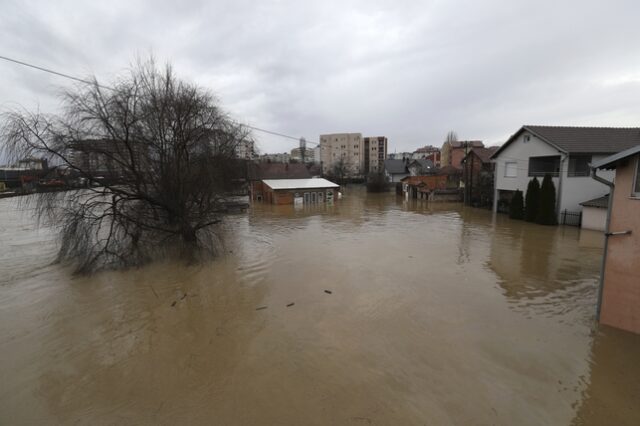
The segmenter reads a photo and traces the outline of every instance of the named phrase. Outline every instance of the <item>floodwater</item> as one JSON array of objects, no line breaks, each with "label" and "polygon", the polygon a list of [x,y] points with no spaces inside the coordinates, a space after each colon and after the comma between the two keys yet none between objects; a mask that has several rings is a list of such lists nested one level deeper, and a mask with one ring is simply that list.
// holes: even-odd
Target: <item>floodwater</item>
[{"label": "floodwater", "polygon": [[102,425],[164,424],[275,425],[541,425],[640,425],[640,336],[594,324],[596,289],[602,249],[601,234],[568,227],[541,227],[459,205],[404,202],[392,194],[368,194],[354,187],[337,204],[306,207],[256,205],[246,214],[227,217],[224,226],[225,251],[212,263],[196,266],[162,263],[135,270],[102,273],[89,277],[72,277],[68,268],[53,264],[55,245],[51,231],[37,228],[27,212],[18,211],[15,199],[0,200],[0,424],[73,424]]}]

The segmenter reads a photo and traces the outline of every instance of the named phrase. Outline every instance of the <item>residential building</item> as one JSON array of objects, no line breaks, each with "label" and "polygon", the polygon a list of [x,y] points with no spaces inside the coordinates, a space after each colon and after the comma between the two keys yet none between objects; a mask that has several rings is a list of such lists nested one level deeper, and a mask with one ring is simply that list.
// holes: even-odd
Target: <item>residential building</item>
[{"label": "residential building", "polygon": [[458,168],[462,168],[461,164],[463,159],[468,153],[471,148],[480,148],[484,147],[483,141],[473,140],[471,141],[459,141],[445,142],[442,147],[441,152],[441,167],[450,166]]},{"label": "residential building", "polygon": [[412,155],[412,159],[427,159],[433,162],[436,167],[441,167],[441,153],[440,149],[431,145],[429,145],[417,149]]},{"label": "residential building", "polygon": [[363,139],[361,133],[338,133],[334,134],[325,134],[320,136],[320,155],[323,175],[332,174],[337,164],[343,164],[345,168],[346,177],[361,177],[364,172],[364,166],[365,148]]},{"label": "residential building", "polygon": [[[304,148],[304,162],[309,163],[314,162],[315,156],[314,149],[310,148]],[[302,161],[302,154],[303,150],[299,147],[291,150],[290,157],[291,160]]]},{"label": "residential building", "polygon": [[419,176],[408,176],[402,179],[402,191],[405,199],[416,199],[432,201],[440,201],[453,202],[460,201],[460,190],[449,188],[449,176],[445,174],[435,174],[437,175]]},{"label": "residential building", "polygon": [[255,201],[263,201],[274,204],[312,204],[328,202],[332,202],[338,198],[338,193],[339,185],[323,178],[308,178],[306,179],[278,179],[262,180],[264,191],[263,196]]},{"label": "residential building", "polygon": [[[507,140],[491,157],[495,165],[494,211],[506,209],[514,192],[519,189],[526,194],[527,185],[534,176],[540,179],[546,174],[551,175],[556,189],[556,207],[559,221],[562,212],[581,212],[580,202],[602,196],[609,192],[609,188],[604,184],[589,178],[589,163],[595,162],[611,154],[616,153],[640,143],[640,128],[572,127],[540,126],[524,125]],[[604,179],[613,180],[614,171],[606,171],[601,173]]]},{"label": "residential building", "polygon": [[[636,333],[640,333],[640,263],[637,258],[640,251],[640,143],[637,145],[611,156],[592,162],[593,178],[605,184],[611,189],[608,212],[609,216],[605,229],[605,240],[598,306],[599,319],[602,323]],[[602,171],[615,169],[615,183],[601,177]]]},{"label": "residential building", "polygon": [[398,159],[388,159],[384,161],[384,167],[385,175],[388,181],[395,183],[400,182],[404,178],[409,175],[408,164],[408,160]]},{"label": "residential building", "polygon": [[387,155],[388,159],[395,160],[409,160],[413,159],[413,153],[409,152],[401,152],[399,153],[391,153]]},{"label": "residential building", "polygon": [[415,160],[408,162],[407,166],[410,176],[431,175],[436,173],[436,168],[431,160],[423,159],[418,159],[420,160]]},{"label": "residential building", "polygon": [[249,140],[243,139],[235,145],[235,154],[236,158],[248,160],[252,160],[257,157],[255,149],[255,145],[253,140]]},{"label": "residential building", "polygon": [[362,166],[364,175],[368,175],[370,173],[376,173],[384,171],[384,161],[387,155],[387,147],[388,141],[386,137],[382,136],[375,137],[364,137],[364,157]]},{"label": "residential building", "polygon": [[491,160],[491,156],[498,150],[498,147],[491,147],[487,148],[472,148],[464,158],[462,162],[463,170],[464,199],[466,204],[478,207],[491,207],[493,204],[494,182],[494,165]]}]

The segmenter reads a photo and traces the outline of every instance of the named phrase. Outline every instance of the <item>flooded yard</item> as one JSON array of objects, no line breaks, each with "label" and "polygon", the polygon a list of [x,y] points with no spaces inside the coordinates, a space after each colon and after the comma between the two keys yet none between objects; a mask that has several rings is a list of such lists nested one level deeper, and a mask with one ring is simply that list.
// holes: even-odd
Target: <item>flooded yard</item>
[{"label": "flooded yard", "polygon": [[361,188],[350,188],[337,204],[306,207],[255,205],[247,214],[228,216],[223,227],[224,250],[214,262],[196,267],[166,262],[130,271],[106,272],[89,277],[71,277],[69,269],[52,263],[57,252],[51,232],[37,228],[27,212],[19,211],[14,199],[0,200],[0,424],[75,424],[366,425],[484,424],[489,425],[640,425],[640,337],[593,323],[602,248],[601,234],[570,227],[545,227],[492,216],[491,212],[449,204],[406,202],[392,194],[366,194]]}]

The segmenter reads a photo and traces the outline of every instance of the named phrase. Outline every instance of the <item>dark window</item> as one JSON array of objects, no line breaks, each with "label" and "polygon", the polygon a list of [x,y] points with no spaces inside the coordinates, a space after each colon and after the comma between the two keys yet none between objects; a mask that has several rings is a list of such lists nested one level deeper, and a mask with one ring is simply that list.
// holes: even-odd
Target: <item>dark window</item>
[{"label": "dark window", "polygon": [[549,174],[553,177],[557,177],[559,174],[560,160],[560,156],[546,156],[542,157],[529,157],[529,177],[542,177],[546,174]]},{"label": "dark window", "polygon": [[590,172],[589,164],[593,158],[589,155],[582,156],[570,156],[569,161],[568,177],[584,177],[589,176]]}]

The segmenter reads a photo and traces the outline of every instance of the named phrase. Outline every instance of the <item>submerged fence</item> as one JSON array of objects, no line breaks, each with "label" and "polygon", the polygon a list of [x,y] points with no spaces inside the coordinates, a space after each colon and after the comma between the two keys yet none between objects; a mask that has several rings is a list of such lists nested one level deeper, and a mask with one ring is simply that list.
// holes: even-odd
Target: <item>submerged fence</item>
[{"label": "submerged fence", "polygon": [[582,216],[582,212],[572,212],[565,209],[565,210],[561,212],[560,219],[560,224],[562,225],[577,226],[581,226]]}]

